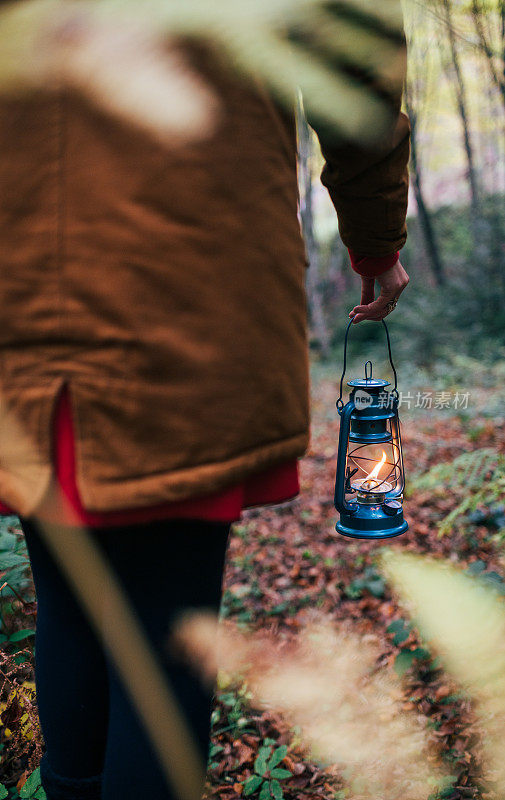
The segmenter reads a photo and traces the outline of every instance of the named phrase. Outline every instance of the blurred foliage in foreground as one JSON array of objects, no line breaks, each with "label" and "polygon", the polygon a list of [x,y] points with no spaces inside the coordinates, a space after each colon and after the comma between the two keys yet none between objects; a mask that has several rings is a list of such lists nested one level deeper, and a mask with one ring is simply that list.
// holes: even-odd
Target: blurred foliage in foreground
[{"label": "blurred foliage in foreground", "polygon": [[383,556],[383,564],[389,579],[415,618],[422,632],[436,651],[447,670],[474,699],[483,734],[483,755],[486,766],[486,787],[491,797],[502,798],[505,792],[505,740],[503,733],[505,722],[505,607],[502,596],[486,584],[445,563],[431,561],[415,555],[390,550]]},{"label": "blurred foliage in foreground", "polygon": [[344,3],[325,0],[222,0],[210,4],[207,0],[145,0],[140,4],[131,0],[72,0],[17,0],[0,5],[0,84],[3,92],[19,92],[65,85],[76,87],[113,112],[127,117],[165,138],[201,136],[204,114],[213,114],[211,87],[203,86],[177,49],[175,40],[187,37],[210,43],[234,70],[265,82],[280,101],[292,108],[297,85],[302,89],[308,110],[339,133],[366,141],[376,141],[391,120],[391,109],[387,99],[393,87],[402,87],[405,59],[401,0],[384,0],[379,6],[369,0],[348,0]]}]

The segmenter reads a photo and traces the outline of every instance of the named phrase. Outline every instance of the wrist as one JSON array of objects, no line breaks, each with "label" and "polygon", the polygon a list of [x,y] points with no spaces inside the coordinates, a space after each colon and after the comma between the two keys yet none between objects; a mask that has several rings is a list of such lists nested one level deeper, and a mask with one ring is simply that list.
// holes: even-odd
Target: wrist
[{"label": "wrist", "polygon": [[396,264],[399,257],[399,251],[383,256],[368,256],[360,255],[348,248],[352,269],[362,277],[369,278],[376,278]]}]

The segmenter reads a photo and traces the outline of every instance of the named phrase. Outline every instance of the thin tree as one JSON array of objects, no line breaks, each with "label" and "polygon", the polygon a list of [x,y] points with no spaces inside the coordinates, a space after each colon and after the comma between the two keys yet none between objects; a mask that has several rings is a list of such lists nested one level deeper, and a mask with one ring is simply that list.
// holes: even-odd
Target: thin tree
[{"label": "thin tree", "polygon": [[[483,7],[482,0],[471,0],[471,13],[475,29],[478,36],[482,51],[485,56],[494,85],[498,88],[505,108],[505,0],[501,0],[493,13]],[[489,26],[493,21],[498,23],[498,35],[501,41],[498,49],[493,48]]]},{"label": "thin tree", "polygon": [[306,283],[309,313],[313,331],[319,347],[322,358],[327,359],[330,353],[330,334],[325,317],[323,301],[320,283],[321,262],[319,248],[315,235],[314,226],[312,166],[313,144],[311,132],[304,115],[300,103],[298,103],[297,112],[298,147],[298,160],[300,176],[300,215],[308,262]]},{"label": "thin tree", "polygon": [[505,0],[500,0],[499,5],[500,10],[501,30],[501,48],[502,70],[502,79],[505,84]]},{"label": "thin tree", "polygon": [[424,239],[430,267],[437,285],[441,287],[446,284],[445,271],[432,218],[425,201],[422,185],[417,139],[417,114],[412,105],[407,90],[405,98],[406,109],[411,125],[411,172],[413,189],[419,216],[419,220]]},{"label": "thin tree", "polygon": [[462,69],[454,25],[452,9],[452,0],[436,0],[440,6],[448,37],[450,58],[449,63],[445,65],[447,70],[454,78],[455,96],[462,127],[463,145],[467,163],[467,173],[470,189],[471,203],[474,221],[478,220],[480,205],[480,194],[471,131],[466,87]]},{"label": "thin tree", "polygon": [[430,35],[417,36],[426,20],[423,15],[411,8],[411,15],[408,20],[409,24],[407,30],[409,59],[405,92],[405,109],[411,122],[411,148],[410,175],[418,212],[420,228],[423,236],[429,265],[437,286],[444,286],[446,282],[445,270],[432,217],[425,198],[422,179],[422,166],[418,144],[419,118],[427,110],[428,99],[433,93],[433,84],[430,80],[431,74],[429,58]]}]

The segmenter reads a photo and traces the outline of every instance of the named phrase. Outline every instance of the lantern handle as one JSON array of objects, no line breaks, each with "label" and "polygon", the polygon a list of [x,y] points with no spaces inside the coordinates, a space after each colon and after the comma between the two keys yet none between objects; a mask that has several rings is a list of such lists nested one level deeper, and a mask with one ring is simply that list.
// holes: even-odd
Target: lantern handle
[{"label": "lantern handle", "polygon": [[[336,404],[340,412],[343,407],[342,393],[343,391],[343,383],[346,370],[348,333],[354,318],[351,318],[347,326],[344,342],[344,350],[343,369],[340,381],[339,397]],[[390,338],[388,329],[384,319],[381,320],[386,333],[389,360],[394,376],[394,387],[390,394],[392,394],[398,400],[397,379],[397,373],[393,362],[392,355]]]},{"label": "lantern handle", "polygon": [[350,430],[351,416],[355,409],[355,405],[354,401],[350,400],[343,409],[341,416],[337,460],[337,465],[335,482],[334,505],[337,510],[341,513],[347,512],[351,514],[355,512],[358,507],[356,502],[348,502],[345,496],[346,486],[346,468],[348,439]]}]

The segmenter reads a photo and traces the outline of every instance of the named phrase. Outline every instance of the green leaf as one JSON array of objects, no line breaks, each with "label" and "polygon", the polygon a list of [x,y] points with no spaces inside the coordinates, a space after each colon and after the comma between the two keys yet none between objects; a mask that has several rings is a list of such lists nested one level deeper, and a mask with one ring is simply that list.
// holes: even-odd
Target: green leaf
[{"label": "green leaf", "polygon": [[225,705],[229,706],[233,706],[236,704],[237,700],[236,694],[232,692],[222,693],[219,698],[221,702]]},{"label": "green leaf", "polygon": [[0,800],[3,800],[8,797],[8,791],[4,785],[5,784],[0,784]]},{"label": "green leaf", "polygon": [[364,586],[364,582],[359,579],[354,579],[349,585],[344,588],[344,594],[351,599],[357,599],[361,598]]},{"label": "green leaf", "polygon": [[11,552],[7,552],[2,554],[2,571],[9,567],[16,566],[22,564],[27,564],[28,560],[26,556],[21,555]]},{"label": "green leaf", "polygon": [[19,529],[20,525],[19,517],[16,515],[6,515],[2,515],[0,519],[0,532],[8,531],[12,527]]},{"label": "green leaf", "polygon": [[255,760],[254,767],[255,770],[258,774],[263,775],[267,772],[267,765],[266,767],[267,760],[270,754],[270,746],[262,746],[259,750],[258,755]]},{"label": "green leaf", "polygon": [[247,796],[251,794],[257,790],[263,781],[262,777],[258,775],[252,775],[246,780],[244,784],[243,795]]},{"label": "green leaf", "polygon": [[379,598],[383,596],[385,592],[385,582],[381,578],[377,578],[372,580],[368,580],[366,583],[366,587],[371,594],[376,597]]},{"label": "green leaf", "polygon": [[14,548],[18,541],[18,537],[14,534],[7,531],[0,531],[0,550],[5,551],[12,551]]},{"label": "green leaf", "polygon": [[[9,585],[5,586],[0,593],[0,597],[10,597],[14,598],[15,595],[12,589],[17,590],[19,594],[28,599],[27,595],[30,594],[33,599],[34,595],[31,592],[30,583],[30,579],[28,576],[28,562],[19,565],[11,568],[6,572],[5,577],[1,580],[7,579]],[[3,554],[0,560],[3,561]]]},{"label": "green leaf", "polygon": [[218,744],[212,744],[211,749],[210,747],[209,757],[213,757],[224,749],[222,745]]},{"label": "green leaf", "polygon": [[264,781],[259,795],[259,800],[271,800],[271,793],[268,781]]},{"label": "green leaf", "polygon": [[449,797],[453,794],[454,790],[454,786],[457,782],[458,776],[453,775],[449,775],[443,777],[440,782],[438,788],[438,797],[441,798]]},{"label": "green leaf", "polygon": [[47,797],[45,791],[41,785],[40,788],[39,788],[34,796],[35,800],[47,800]]},{"label": "green leaf", "polygon": [[282,768],[276,768],[272,770],[271,771],[271,777],[277,779],[282,779],[287,778],[292,776],[292,774],[289,770]]},{"label": "green leaf", "polygon": [[482,573],[486,568],[486,563],[482,560],[478,560],[471,563],[468,568],[467,571],[469,574],[474,575]]},{"label": "green leaf", "polygon": [[394,663],[394,667],[395,671],[400,677],[403,676],[412,665],[414,658],[412,651],[404,650],[397,655]]},{"label": "green leaf", "polygon": [[410,630],[410,624],[403,619],[397,619],[391,623],[387,628],[387,632],[392,633],[398,633],[405,630]]},{"label": "green leaf", "polygon": [[9,642],[16,642],[24,639],[30,636],[35,634],[35,630],[31,629],[24,629],[14,632],[9,638]]},{"label": "green leaf", "polygon": [[503,583],[503,579],[501,575],[498,573],[494,571],[488,571],[483,576],[487,581],[499,583]]},{"label": "green leaf", "polygon": [[409,631],[404,629],[404,630],[400,631],[396,633],[393,639],[393,644],[398,645],[403,644],[401,643],[405,642],[409,635]]},{"label": "green leaf", "polygon": [[33,796],[41,786],[40,771],[40,766],[35,771],[30,774],[20,790],[19,795],[22,798],[32,798]]},{"label": "green leaf", "polygon": [[280,784],[277,780],[272,780],[270,786],[273,797],[277,800],[283,800],[283,792],[282,788]]},{"label": "green leaf", "polygon": [[413,657],[420,660],[424,660],[430,658],[430,654],[428,650],[426,648],[418,647],[417,648],[410,652],[412,652]]},{"label": "green leaf", "polygon": [[270,770],[277,766],[283,759],[286,755],[288,750],[287,745],[282,745],[277,748],[274,751],[268,762],[268,767]]}]

